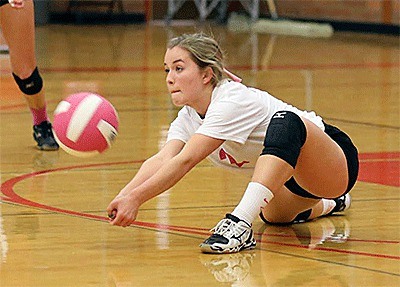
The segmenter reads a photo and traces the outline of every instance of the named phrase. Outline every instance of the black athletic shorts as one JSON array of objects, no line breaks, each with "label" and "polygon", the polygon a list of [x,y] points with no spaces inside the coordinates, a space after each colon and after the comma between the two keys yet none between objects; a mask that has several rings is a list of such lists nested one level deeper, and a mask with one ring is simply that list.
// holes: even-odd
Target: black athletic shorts
[{"label": "black athletic shorts", "polygon": [[[352,142],[348,135],[336,127],[328,124],[324,122],[325,128],[325,133],[329,136],[340,146],[344,153],[347,161],[348,172],[348,176],[349,180],[347,188],[343,195],[349,192],[352,188],[356,182],[358,175],[359,168],[358,153],[357,149]],[[302,197],[318,199],[320,198],[310,193],[306,190],[301,187],[293,178],[293,177],[287,181],[285,185],[291,192]]]},{"label": "black athletic shorts", "polygon": [[0,0],[0,6],[2,6],[9,3],[8,0]]}]

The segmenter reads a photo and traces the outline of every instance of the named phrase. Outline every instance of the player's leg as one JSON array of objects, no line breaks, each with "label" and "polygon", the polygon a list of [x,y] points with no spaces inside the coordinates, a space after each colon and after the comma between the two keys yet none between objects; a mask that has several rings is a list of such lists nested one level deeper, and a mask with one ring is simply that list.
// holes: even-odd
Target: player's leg
[{"label": "player's leg", "polygon": [[10,59],[14,78],[18,86],[24,95],[33,117],[34,131],[34,138],[38,144],[38,148],[44,150],[54,150],[59,148],[54,139],[51,129],[51,125],[48,120],[45,97],[42,78],[37,67],[35,52],[35,37],[34,8],[32,0],[27,0],[23,9],[14,9],[9,5],[2,6],[0,19],[3,35],[9,47]]},{"label": "player's leg", "polygon": [[[291,222],[299,213],[308,211],[308,218],[300,218],[301,220],[310,219],[329,213],[335,208],[337,202],[325,200],[338,198],[347,192],[349,183],[349,177],[347,159],[343,150],[329,135],[307,119],[300,119],[297,115],[288,113],[284,118],[280,118],[273,123],[273,127],[267,134],[263,154],[259,159],[252,180],[259,183],[274,195],[274,199],[266,210],[274,210],[273,214],[263,213],[274,222]],[[285,206],[292,211],[279,210],[279,197],[273,205],[273,202],[279,195],[292,204]],[[283,130],[283,133],[292,133],[285,139],[284,135],[280,134],[280,140],[273,140],[274,128]],[[279,215],[280,211],[286,215]]]},{"label": "player's leg", "polygon": [[279,224],[287,224],[303,222],[310,220],[336,212],[341,212],[347,210],[350,206],[350,195],[346,194],[345,196],[333,199],[318,199],[310,198],[295,194],[284,185],[281,190],[277,192],[273,199],[262,210],[260,214],[261,219],[266,223]]},{"label": "player's leg", "polygon": [[[202,243],[201,247],[204,252],[233,252],[255,247],[247,244],[252,237],[252,233],[242,231],[243,228],[235,228],[240,224],[245,226],[242,222],[247,223],[247,229],[251,229],[251,224],[262,209],[266,217],[273,222],[291,222],[296,219],[304,220],[319,216],[332,211],[333,201],[328,205],[321,198],[335,198],[342,195],[351,188],[349,184],[348,165],[345,154],[340,146],[329,136],[310,121],[302,119],[294,113],[283,111],[275,114],[267,131],[263,152],[257,162],[253,177],[241,201],[232,213],[233,218],[227,218],[221,221],[219,225],[228,227],[216,231],[209,239]],[[283,187],[292,178],[296,181],[301,193],[291,187]],[[239,233],[240,239],[236,238]]]}]

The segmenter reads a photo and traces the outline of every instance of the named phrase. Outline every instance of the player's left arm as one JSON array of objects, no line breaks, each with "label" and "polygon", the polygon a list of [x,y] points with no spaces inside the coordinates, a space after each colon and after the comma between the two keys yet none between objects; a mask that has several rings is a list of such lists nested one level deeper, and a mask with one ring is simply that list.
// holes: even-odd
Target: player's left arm
[{"label": "player's left arm", "polygon": [[111,222],[113,225],[128,226],[133,223],[137,215],[138,209],[143,203],[167,190],[176,184],[180,180],[195,166],[209,155],[225,141],[200,134],[194,134],[191,138],[180,152],[166,163],[152,176],[124,196],[118,204],[118,207],[115,218]]}]

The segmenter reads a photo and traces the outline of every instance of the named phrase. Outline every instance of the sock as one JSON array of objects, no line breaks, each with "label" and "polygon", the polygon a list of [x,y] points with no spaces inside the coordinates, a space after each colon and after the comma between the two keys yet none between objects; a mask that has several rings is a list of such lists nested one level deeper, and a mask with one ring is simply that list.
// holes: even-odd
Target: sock
[{"label": "sock", "polygon": [[250,224],[254,221],[261,211],[274,196],[272,192],[268,188],[261,184],[256,182],[250,182],[240,202],[231,214],[245,221]]},{"label": "sock", "polygon": [[324,198],[320,200],[322,200],[323,208],[321,216],[329,214],[334,208],[336,206],[336,202],[334,200],[328,199],[324,199]]},{"label": "sock", "polygon": [[44,121],[47,121],[48,119],[47,111],[45,105],[43,108],[38,109],[30,108],[31,114],[32,112],[33,119],[33,123],[34,125],[38,125]]}]

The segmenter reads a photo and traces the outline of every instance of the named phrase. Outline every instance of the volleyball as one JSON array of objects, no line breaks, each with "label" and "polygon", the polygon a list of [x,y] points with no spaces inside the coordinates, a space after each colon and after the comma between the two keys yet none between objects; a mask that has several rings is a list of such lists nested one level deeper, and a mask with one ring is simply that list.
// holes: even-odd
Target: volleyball
[{"label": "volleyball", "polygon": [[103,97],[97,94],[88,92],[81,92],[69,96],[60,102],[54,111],[53,126],[53,132],[56,140],[63,150],[72,155],[79,157],[90,157],[102,153],[111,147],[118,133],[119,121],[117,111],[109,101]]}]

